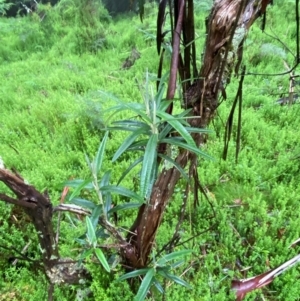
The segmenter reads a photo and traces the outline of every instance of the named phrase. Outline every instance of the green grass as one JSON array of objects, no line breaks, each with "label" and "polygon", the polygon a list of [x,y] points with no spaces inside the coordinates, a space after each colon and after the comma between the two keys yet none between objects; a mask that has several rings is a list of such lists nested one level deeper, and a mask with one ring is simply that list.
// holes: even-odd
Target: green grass
[{"label": "green grass", "polygon": [[[101,22],[97,22],[97,31],[83,31],[80,14],[73,21],[71,5],[68,10],[44,8],[48,10],[46,20],[41,23],[36,16],[19,19],[0,19],[1,32],[0,37],[0,155],[8,168],[16,168],[20,174],[40,190],[48,189],[53,203],[57,205],[64,182],[72,177],[85,179],[88,173],[83,153],[93,156],[96,152],[107,122],[104,110],[114,104],[98,91],[113,93],[122,100],[142,102],[142,96],[136,81],[143,86],[146,71],[155,75],[159,58],[156,53],[155,36],[155,12],[149,10],[143,23],[134,15],[111,20],[102,12]],[[234,138],[230,144],[227,162],[222,159],[224,127],[237,86],[237,80],[233,79],[227,90],[228,98],[222,105],[211,128],[215,130],[204,149],[217,160],[199,162],[199,173],[201,182],[209,192],[211,205],[203,198],[195,209],[191,198],[181,235],[183,241],[196,234],[194,239],[186,243],[183,247],[194,249],[196,255],[191,260],[191,266],[182,277],[194,287],[192,291],[173,284],[167,287],[167,300],[234,300],[228,295],[231,279],[247,277],[267,271],[297,254],[298,247],[288,248],[290,244],[300,236],[299,225],[300,163],[299,104],[281,107],[275,104],[280,84],[288,92],[288,75],[275,77],[259,76],[246,76],[244,86],[241,152],[236,165]],[[2,275],[0,279],[0,301],[8,298],[22,300],[45,300],[46,280],[41,276],[34,275],[25,268],[15,272],[7,262],[8,252],[0,260]],[[286,71],[281,56],[276,52],[265,55],[263,45],[269,43],[282,47],[279,43],[261,33],[258,23],[250,32],[244,57],[248,72],[261,73],[276,73]],[[127,283],[116,282],[117,276],[107,275],[97,266],[90,264],[93,281],[90,287],[96,297],[92,300],[133,300]],[[299,272],[296,267],[281,276],[268,287],[248,295],[247,300],[256,300],[262,296],[267,300],[297,301],[299,288],[295,279],[299,278]],[[295,52],[295,29],[288,5],[279,3],[270,9],[267,25]],[[2,246],[17,243],[22,249],[28,240],[33,228],[23,223],[21,228],[10,217],[11,206],[0,203],[1,220],[0,225]],[[172,235],[181,203],[184,184],[179,186],[165,216],[157,238],[157,248],[162,247]],[[110,158],[124,137],[122,133],[111,133],[105,160],[105,170],[112,168],[114,178],[118,178],[131,159],[127,155],[117,164],[112,164]],[[82,233],[81,227],[73,228],[66,217],[62,222],[61,241],[62,253],[67,256],[70,248],[77,248],[73,238]],[[122,63],[129,55],[134,45],[142,55],[130,70],[121,69]],[[76,293],[75,288],[56,288],[55,295],[59,300],[74,300]],[[199,49],[204,42],[204,13],[197,15]],[[135,215],[135,211],[120,215],[120,226],[129,226]],[[131,177],[124,179],[123,185],[129,187],[134,185]],[[239,271],[238,263],[251,269],[245,274]],[[285,60],[292,66],[293,57],[286,52]],[[37,247],[31,246],[30,252],[38,254]]]}]

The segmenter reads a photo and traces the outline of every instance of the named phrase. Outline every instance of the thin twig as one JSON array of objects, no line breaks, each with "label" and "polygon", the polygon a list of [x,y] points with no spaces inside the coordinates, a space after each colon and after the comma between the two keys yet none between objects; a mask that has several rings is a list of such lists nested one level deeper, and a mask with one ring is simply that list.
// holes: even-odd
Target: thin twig
[{"label": "thin twig", "polygon": [[[29,241],[22,250],[21,253],[24,254],[25,254],[26,250],[27,250],[31,243],[31,241]],[[12,263],[12,265],[16,265],[18,261],[17,257]]]}]

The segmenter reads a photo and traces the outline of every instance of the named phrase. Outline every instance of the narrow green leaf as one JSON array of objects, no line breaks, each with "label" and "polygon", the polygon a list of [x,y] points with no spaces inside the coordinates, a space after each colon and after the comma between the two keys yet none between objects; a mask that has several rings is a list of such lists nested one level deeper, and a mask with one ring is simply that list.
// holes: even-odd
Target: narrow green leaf
[{"label": "narrow green leaf", "polygon": [[165,121],[169,123],[181,136],[189,145],[196,147],[195,141],[179,120],[177,120],[171,115],[165,112],[158,112],[157,114]]},{"label": "narrow green leaf", "polygon": [[183,280],[179,277],[175,275],[168,273],[164,271],[162,272],[157,272],[160,274],[164,277],[180,285],[181,285],[190,289],[192,289],[192,286],[185,281]]},{"label": "narrow green leaf", "polygon": [[157,113],[157,108],[156,103],[154,99],[150,99],[153,101],[151,101],[152,105],[151,109],[152,117],[152,126],[155,125],[156,127]]},{"label": "narrow green leaf", "polygon": [[93,250],[91,247],[90,249],[84,250],[80,256],[79,259],[80,263],[81,262],[85,259],[87,258],[92,254]]},{"label": "narrow green leaf", "polygon": [[185,260],[181,260],[179,261],[178,261],[174,263],[173,263],[169,266],[174,269],[180,266],[185,263]]},{"label": "narrow green leaf", "polygon": [[104,186],[99,189],[104,192],[109,191],[110,193],[114,193],[128,197],[131,199],[135,199],[140,202],[143,202],[143,199],[139,195],[132,191],[128,189],[121,186],[109,185],[108,186]]},{"label": "narrow green leaf", "polygon": [[112,207],[112,197],[110,193],[106,193],[105,196],[103,193],[104,207],[103,206],[105,214],[107,214]]},{"label": "narrow green leaf", "polygon": [[99,146],[98,151],[95,158],[93,162],[93,169],[95,174],[97,175],[101,169],[102,164],[104,155],[104,153],[107,141],[109,132],[107,130]]},{"label": "narrow green leaf", "polygon": [[110,267],[101,249],[99,248],[95,248],[94,250],[97,257],[99,261],[108,273],[110,273]]},{"label": "narrow green leaf", "polygon": [[214,158],[210,156],[206,153],[202,151],[198,148],[194,146],[188,144],[184,142],[176,137],[171,137],[173,138],[166,138],[161,140],[161,143],[166,143],[171,145],[175,145],[181,148],[185,149],[194,153],[207,159],[214,160]]},{"label": "narrow green leaf", "polygon": [[[187,109],[182,112],[174,116],[177,118],[179,117],[180,118],[183,120],[185,120],[187,118],[195,118],[195,116],[189,116],[191,111],[193,110],[191,109]],[[185,117],[184,118],[184,119],[181,118]]]},{"label": "narrow green leaf", "polygon": [[126,120],[122,121],[121,119],[121,121],[117,121],[112,123],[112,126],[111,126],[106,129],[111,130],[111,129],[114,130],[123,131],[134,132],[140,129],[144,129],[144,130],[146,133],[148,129],[149,131],[149,125],[145,122],[133,120],[130,121]]},{"label": "narrow green leaf", "polygon": [[105,240],[111,237],[110,236],[110,235],[105,232],[104,228],[100,228],[96,231],[96,235],[97,239],[101,239]]},{"label": "narrow green leaf", "polygon": [[85,246],[86,244],[86,240],[78,238],[73,239],[82,246]]},{"label": "narrow green leaf", "polygon": [[82,184],[85,181],[81,179],[75,179],[73,180],[69,180],[63,183],[63,184],[62,188],[66,186],[73,188],[75,188]]},{"label": "narrow green leaf", "polygon": [[165,84],[164,79],[166,79],[166,75],[164,75],[162,80],[159,84],[158,91],[155,96],[155,102],[156,100],[158,110],[163,111],[165,111],[168,106],[169,106],[171,102],[175,100],[176,99],[170,100],[166,100],[163,98],[165,93]]},{"label": "narrow green leaf", "polygon": [[128,149],[128,151],[139,151],[139,150],[144,152],[147,144],[149,140],[148,139],[144,139],[142,140],[136,141],[133,143],[132,144]]},{"label": "narrow green leaf", "polygon": [[154,183],[154,178],[156,174],[157,160],[157,155],[158,135],[156,134],[152,134],[154,135],[151,135],[146,147],[144,155],[144,158],[142,167],[140,179],[140,187],[141,195],[143,198],[148,196],[149,191],[151,191],[153,183]]},{"label": "narrow green leaf", "polygon": [[158,111],[159,110],[161,112],[165,112],[168,107],[169,107],[172,102],[174,102],[175,99],[171,100],[172,101],[168,100],[164,100],[159,103]]},{"label": "narrow green leaf", "polygon": [[119,277],[117,281],[121,281],[131,278],[139,276],[144,275],[148,272],[149,268],[143,268],[145,269],[141,269],[135,270],[131,272],[125,274],[120,277]]},{"label": "narrow green leaf", "polygon": [[157,261],[157,264],[161,266],[164,266],[167,262],[178,258],[184,256],[191,254],[194,251],[190,250],[183,250],[179,251],[173,252],[172,253],[165,255]]},{"label": "narrow green leaf", "polygon": [[[113,115],[109,116],[106,123],[108,123],[110,119],[114,117],[117,111],[119,113],[122,111],[130,111],[137,116],[142,120],[147,123],[151,123],[151,119],[149,118],[145,112],[146,111],[145,106],[146,105],[134,103],[130,104],[126,103],[124,104],[112,107],[106,110],[107,112],[109,111],[113,111]],[[110,130],[114,128],[115,127],[109,127]]]},{"label": "narrow green leaf", "polygon": [[109,184],[111,174],[111,170],[107,170],[109,171],[106,171],[101,179],[101,181],[99,183],[99,187],[110,185]]},{"label": "narrow green leaf", "polygon": [[153,278],[155,274],[155,272],[154,268],[150,268],[146,274],[140,286],[136,296],[135,295],[134,301],[140,301],[144,300],[150,288],[153,281]]},{"label": "narrow green leaf", "polygon": [[122,173],[122,174],[120,178],[117,183],[117,185],[119,185],[123,179],[127,176],[132,169],[140,163],[142,162],[143,158],[144,157],[141,157],[137,159]]},{"label": "narrow green leaf", "polygon": [[72,201],[73,198],[79,194],[82,189],[87,188],[88,184],[90,186],[92,182],[92,180],[91,179],[87,179],[85,180],[78,185],[72,193],[69,198],[69,201]]},{"label": "narrow green leaf", "polygon": [[153,279],[153,283],[157,289],[161,294],[164,294],[164,290],[160,282],[155,278]]},{"label": "narrow green leaf", "polygon": [[184,179],[188,181],[189,179],[188,175],[186,173],[182,167],[175,161],[170,157],[162,154],[159,154],[158,156],[167,161],[171,163],[181,174],[184,178]]},{"label": "narrow green leaf", "polygon": [[[106,214],[111,208],[112,199],[111,194],[109,191],[105,191],[107,192],[102,192],[102,196],[104,203],[104,209],[103,209]],[[111,170],[105,172],[101,180],[98,184],[100,188],[104,186],[108,186],[110,181],[111,171]]]},{"label": "narrow green leaf", "polygon": [[93,169],[92,164],[87,154],[85,153],[84,152],[85,159],[88,166],[91,172],[93,172]]},{"label": "narrow green leaf", "polygon": [[94,247],[96,246],[96,242],[97,240],[94,227],[91,220],[87,215],[86,218],[87,231],[86,235],[88,240],[91,246],[92,245]]},{"label": "narrow green leaf", "polygon": [[127,130],[132,127],[137,129],[140,128],[144,127],[145,125],[148,126],[146,123],[140,121],[134,120],[119,120],[121,121],[116,121],[111,124],[120,128],[120,129]]},{"label": "narrow green leaf", "polygon": [[118,105],[110,108],[107,110],[113,111],[115,115],[115,112],[119,112],[123,110],[130,111],[134,112],[136,115],[141,117],[144,121],[151,122],[151,121],[145,112],[146,112],[144,104],[136,103],[126,103],[121,101],[123,100],[118,100]]},{"label": "narrow green leaf", "polygon": [[114,155],[112,159],[112,162],[115,162],[132,144],[141,134],[147,135],[147,133],[150,129],[148,126],[148,128],[145,132],[145,128],[144,128],[137,130],[127,137],[123,142]]},{"label": "narrow green leaf", "polygon": [[[192,119],[198,118],[194,116],[189,116],[189,114],[191,111],[191,109],[189,109],[184,111],[179,114],[173,115],[171,115],[162,110],[159,110],[164,112],[161,112],[166,114],[164,118],[163,116],[162,122],[166,122],[171,119],[172,120],[177,120],[181,122],[184,126],[190,127],[190,124],[185,120],[194,118]],[[163,105],[167,107],[167,102]]]},{"label": "narrow green leaf", "polygon": [[114,126],[109,126],[111,127],[107,127],[107,130],[112,131],[121,131],[134,132],[140,128],[132,127],[128,127],[126,128]]},{"label": "narrow green leaf", "polygon": [[96,205],[92,212],[90,219],[93,226],[93,229],[96,229],[98,222],[100,216],[103,211],[102,209],[102,205]]},{"label": "narrow green leaf", "polygon": [[72,198],[72,203],[79,206],[90,209],[91,210],[93,210],[95,207],[97,205],[92,202],[88,200],[79,198],[74,198],[73,200]]},{"label": "narrow green leaf", "polygon": [[166,123],[165,124],[161,124],[160,128],[159,137],[159,141],[165,138],[172,132],[173,128],[170,124]]},{"label": "narrow green leaf", "polygon": [[114,212],[126,210],[139,208],[142,204],[143,203],[124,203],[126,204],[121,204],[114,207],[110,210],[109,209],[108,213],[112,213]]},{"label": "narrow green leaf", "polygon": [[188,132],[193,133],[213,133],[213,130],[201,128],[189,127],[185,127]]}]

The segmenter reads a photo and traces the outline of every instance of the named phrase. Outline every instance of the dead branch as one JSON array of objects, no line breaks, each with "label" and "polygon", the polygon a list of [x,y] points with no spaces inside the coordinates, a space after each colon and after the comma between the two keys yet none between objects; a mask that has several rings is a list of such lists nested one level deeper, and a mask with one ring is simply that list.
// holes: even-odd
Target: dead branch
[{"label": "dead branch", "polygon": [[[55,242],[52,219],[53,209],[52,204],[46,192],[42,193],[35,189],[35,187],[26,183],[22,177],[16,172],[12,172],[7,169],[1,163],[0,168],[0,181],[4,183],[17,197],[15,199],[5,194],[0,194],[0,200],[4,201],[4,202],[20,206],[30,218],[37,232],[39,243],[41,247],[42,259],[45,274],[48,278],[50,283],[55,284],[67,283],[71,284],[78,283],[80,279],[86,277],[87,273],[82,267],[78,267],[77,263],[69,263],[70,259],[66,260],[67,259],[60,258],[57,245]],[[62,210],[66,208],[58,208]],[[76,211],[80,211],[78,207]]]}]

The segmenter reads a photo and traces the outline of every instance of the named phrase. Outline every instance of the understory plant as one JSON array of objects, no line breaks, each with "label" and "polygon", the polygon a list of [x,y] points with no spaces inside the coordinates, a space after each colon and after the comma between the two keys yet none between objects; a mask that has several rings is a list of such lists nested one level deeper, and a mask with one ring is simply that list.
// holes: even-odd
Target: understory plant
[{"label": "understory plant", "polygon": [[[178,114],[170,115],[165,110],[172,103],[164,98],[165,80],[161,80],[157,94],[152,93],[153,88],[146,73],[144,103],[128,103],[102,92],[104,97],[113,98],[117,105],[107,110],[106,116],[111,114],[108,120],[124,111],[129,118],[112,121],[100,145],[96,155],[91,161],[86,155],[86,159],[90,172],[90,177],[86,179],[67,181],[66,186],[71,187],[72,191],[68,198],[68,201],[89,211],[91,215],[86,217],[86,234],[78,241],[82,246],[81,261],[94,254],[108,273],[110,269],[109,261],[113,267],[120,261],[129,273],[121,277],[120,280],[144,276],[134,300],[143,300],[151,287],[155,286],[160,293],[164,292],[162,278],[190,287],[184,280],[174,274],[174,269],[185,264],[185,260],[177,260],[180,258],[191,254],[192,250],[177,250],[168,254],[163,253],[157,258],[155,254],[159,252],[152,246],[147,262],[142,263],[136,260],[135,248],[133,243],[138,235],[132,228],[126,229],[119,228],[116,222],[115,215],[122,216],[129,210],[138,210],[143,206],[147,206],[158,175],[163,170],[159,166],[160,161],[164,161],[164,168],[176,168],[185,181],[189,182],[189,174],[176,161],[176,156],[183,150],[187,150],[195,155],[211,159],[212,158],[196,146],[192,137],[193,133],[207,134],[209,130],[190,127],[188,122],[190,110],[186,110]],[[129,133],[112,157],[114,165],[126,152],[130,152],[130,157],[135,159],[126,167],[118,181],[110,179],[114,171],[108,170],[103,170],[102,165],[106,145],[109,140],[109,131],[125,131]],[[137,187],[125,187],[121,185],[122,180],[135,171],[139,180]],[[79,197],[85,189],[93,197],[89,199]],[[117,204],[116,196],[128,198],[126,203]],[[160,145],[164,145],[171,150],[165,154],[160,153]],[[111,250],[114,254],[107,258],[107,249]],[[148,231],[156,231],[152,229],[150,222]]]},{"label": "understory plant", "polygon": [[[20,110],[13,98],[7,103],[7,88],[1,89],[1,104],[13,110],[9,126],[1,122],[1,141],[11,153],[9,165],[13,166],[17,160],[31,171],[26,176],[35,175],[40,192],[17,173],[0,166],[0,179],[13,193],[4,188],[0,196],[2,201],[21,207],[30,226],[25,233],[32,239],[33,259],[9,244],[27,240],[21,233],[11,238],[6,234],[17,225],[23,230],[13,210],[9,218],[15,222],[1,222],[1,249],[20,255],[18,259],[27,259],[43,276],[44,285],[49,284],[49,301],[55,294],[55,287],[65,287],[71,291],[77,285],[90,286],[95,295],[90,298],[106,299],[96,293],[115,286],[132,290],[125,298],[130,299],[133,292],[137,301],[148,297],[157,300],[160,296],[179,292],[178,285],[168,291],[169,286],[176,283],[190,289],[188,282],[193,282],[193,291],[180,290],[180,301],[188,295],[224,301],[231,286],[238,300],[242,300],[248,292],[264,286],[290,266],[299,261],[299,255],[282,265],[283,258],[289,257],[297,243],[294,237],[286,239],[295,242],[289,250],[285,249],[284,231],[297,238],[297,211],[287,214],[289,206],[297,207],[294,175],[298,172],[297,157],[290,159],[297,143],[297,128],[287,129],[287,124],[298,116],[293,104],[294,83],[298,76],[292,73],[298,65],[299,52],[293,57],[296,65],[284,71],[290,78],[290,107],[281,110],[288,114],[280,114],[278,107],[267,104],[269,97],[259,95],[255,101],[265,105],[255,112],[248,109],[242,123],[242,98],[252,105],[254,98],[242,81],[251,78],[244,68],[239,68],[248,30],[257,17],[265,14],[269,1],[215,1],[206,25],[207,40],[200,70],[197,65],[193,5],[200,4],[199,0],[160,1],[156,34],[157,50],[160,58],[156,93],[147,72],[143,91],[144,101],[126,102],[131,88],[126,78],[131,80],[140,64],[146,52],[141,51],[141,59],[128,71],[108,67],[106,76],[98,76],[99,57],[102,70],[119,49],[107,53],[107,59],[99,55],[98,49],[103,50],[103,26],[98,23],[98,12],[91,20],[87,20],[97,6],[88,0],[86,9],[78,12],[73,4],[77,1],[60,1],[62,23],[54,24],[55,13],[42,21],[35,16],[35,28],[41,35],[31,35],[35,42],[23,45],[22,51],[32,49],[44,39],[54,28],[59,38],[54,54],[64,54],[64,45],[82,55],[74,60],[64,57],[49,58],[54,70],[58,70],[60,65],[69,70],[62,77],[45,75],[47,84],[40,82],[41,67],[31,82],[18,77],[17,72],[7,69],[3,78],[10,80],[18,78],[17,93],[24,115],[18,114]],[[227,119],[226,143],[228,152],[227,161],[215,164],[203,150],[209,122],[218,114]],[[81,177],[67,182],[59,205],[55,206],[56,191],[51,200],[45,187],[54,186],[53,179],[59,172],[63,179]],[[260,48],[255,59],[262,71],[272,71],[268,48]],[[241,78],[233,107],[227,88],[233,69]],[[115,105],[101,113],[101,107],[82,101],[88,93],[96,94],[105,101],[105,110],[113,101]],[[69,111],[74,95],[79,96],[80,116],[66,122],[71,115],[62,113],[62,109]],[[224,121],[216,120],[217,138],[210,142],[218,157],[222,138]],[[42,161],[36,150],[42,147],[48,164],[39,163],[43,167],[52,167],[46,178],[42,169],[32,166],[32,158]],[[125,96],[123,100],[99,89],[116,85]],[[86,170],[77,155],[72,165],[70,157],[80,148],[85,150]],[[230,161],[232,146],[231,135],[235,134],[238,144],[235,163]],[[40,119],[45,121],[40,127],[42,133],[32,134],[32,123],[38,128]],[[239,107],[238,127],[235,127],[234,108],[238,101]],[[243,279],[221,286],[222,281],[233,277]],[[73,120],[80,134],[71,139]],[[56,157],[57,148],[68,160],[59,161]],[[169,75],[164,78],[162,68],[168,65],[170,69]],[[101,140],[97,153],[92,159],[88,156],[97,146]],[[24,99],[26,85],[31,87],[30,95]],[[11,279],[13,274],[6,270],[3,279]],[[200,184],[199,173],[205,176],[205,186]],[[127,30],[131,45],[135,32]],[[202,204],[199,190],[206,198],[208,204]],[[66,93],[71,100],[63,104],[62,97]],[[43,103],[51,104],[54,110],[44,109]],[[227,98],[225,111],[218,106]],[[275,123],[270,131],[265,119]],[[59,143],[54,139],[59,129],[61,134]],[[97,52],[90,49],[95,38]],[[279,245],[280,256],[271,248]],[[38,169],[45,179],[35,174],[34,169]],[[8,207],[4,206],[3,213],[8,218]],[[90,107],[83,114],[83,103]],[[37,234],[34,240],[30,235],[35,229]],[[270,137],[279,138],[277,142],[270,142]],[[39,110],[34,109],[34,102],[39,103]],[[94,139],[84,140],[85,133]],[[10,33],[11,28],[8,22],[5,29]],[[35,63],[40,66],[41,53]],[[180,102],[175,98],[180,89]],[[292,35],[300,28],[296,26],[292,30]],[[55,96],[51,95],[55,89],[60,89]],[[247,274],[248,265],[255,265]],[[170,22],[165,22],[167,15],[171,16]],[[192,197],[194,202],[194,208],[189,204]],[[67,297],[74,299],[74,292]],[[74,31],[66,30],[74,25]],[[70,146],[72,140],[80,140]],[[116,31],[109,31],[112,37]],[[290,62],[290,55],[284,58]],[[20,23],[23,32],[26,28]],[[66,211],[64,218],[61,211]]]}]

